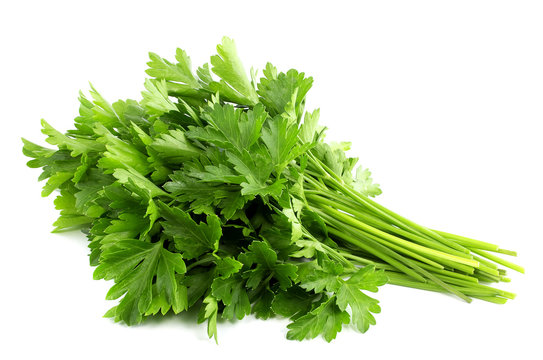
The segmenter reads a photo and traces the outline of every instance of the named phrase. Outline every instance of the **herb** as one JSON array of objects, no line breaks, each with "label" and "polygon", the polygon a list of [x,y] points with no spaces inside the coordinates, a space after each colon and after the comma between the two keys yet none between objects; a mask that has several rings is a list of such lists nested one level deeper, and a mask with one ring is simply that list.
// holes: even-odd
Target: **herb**
[{"label": "herb", "polygon": [[89,99],[81,93],[79,114],[72,129],[64,135],[42,120],[43,132],[48,143],[57,147],[53,150],[24,140],[23,153],[32,158],[27,166],[42,169],[43,197],[59,190],[55,204],[60,213],[54,232],[81,228],[88,235],[91,265],[96,267],[94,278],[115,281],[106,299],[121,299],[106,315],[129,325],[140,323],[145,317],[170,312],[179,313],[195,306],[200,308],[199,322],[208,322],[208,336],[217,338],[217,318],[240,319],[251,313],[264,319],[277,315],[291,318],[286,338],[300,340],[321,335],[330,342],[347,323],[364,333],[375,321],[374,314],[381,312],[377,300],[367,295],[386,283],[454,294],[467,301],[476,298],[501,304],[515,295],[481,283],[509,281],[500,265],[523,272],[522,268],[488,252],[516,255],[491,244],[423,227],[381,206],[372,199],[381,193],[367,169],[356,167],[357,159],[348,156],[349,143],[331,144],[324,142],[325,129],[318,125],[319,111],[305,112],[303,103],[314,79],[296,70],[280,72],[268,62],[259,80],[254,71],[248,78],[231,40],[225,37],[210,62],[193,71],[188,55],[178,48],[175,63],[151,53],[143,100],[108,102],[92,87]]}]

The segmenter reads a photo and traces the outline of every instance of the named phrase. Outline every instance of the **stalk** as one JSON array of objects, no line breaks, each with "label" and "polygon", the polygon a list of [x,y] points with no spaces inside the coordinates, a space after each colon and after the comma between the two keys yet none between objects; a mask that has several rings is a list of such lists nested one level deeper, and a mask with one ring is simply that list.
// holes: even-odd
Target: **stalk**
[{"label": "stalk", "polygon": [[[432,239],[429,239],[393,226],[378,218],[368,213],[356,209],[356,203],[340,197],[333,197],[333,201],[329,199],[318,196],[312,192],[305,196],[307,199],[315,203],[319,203],[337,208],[337,209],[350,214],[356,218],[376,228],[389,233],[395,235],[411,240],[421,245],[427,246],[436,250],[440,250],[446,252],[451,252],[452,249]],[[454,250],[454,255],[465,257],[470,257],[466,253]],[[334,194],[331,193],[327,194],[323,194],[329,196]]]},{"label": "stalk", "polygon": [[499,258],[499,257],[479,249],[472,249],[473,252],[477,254],[485,257],[490,260],[514,270],[519,271],[517,272],[523,273],[525,272],[524,268],[518,265],[503,259]]},{"label": "stalk", "polygon": [[476,267],[480,266],[479,262],[472,259],[468,259],[425,247],[400,238],[375,228],[344,213],[327,206],[321,208],[324,212],[333,217],[365,232],[386,240],[418,253],[428,255],[437,258],[456,262],[470,266]]},{"label": "stalk", "polygon": [[342,239],[363,249],[386,262],[405,274],[422,282],[425,282],[425,279],[418,274],[396,258],[395,253],[388,249],[378,248],[374,245],[375,247],[366,244],[355,237],[347,233],[338,230],[330,226],[329,232],[337,237]]},{"label": "stalk", "polygon": [[333,255],[358,266],[373,265],[389,274],[390,283],[427,290],[451,293],[469,302],[473,298],[498,303],[514,298],[514,294],[480,284],[479,281],[488,282],[507,282],[505,270],[498,267],[500,265],[522,272],[523,268],[486,251],[515,256],[515,251],[502,249],[497,245],[442,231],[431,229],[418,224],[390,210],[364,195],[356,191],[313,154],[308,152],[308,167],[304,171],[304,203],[321,217],[327,226],[329,233],[337,242],[360,250],[364,255],[355,255],[350,251],[339,251]]}]

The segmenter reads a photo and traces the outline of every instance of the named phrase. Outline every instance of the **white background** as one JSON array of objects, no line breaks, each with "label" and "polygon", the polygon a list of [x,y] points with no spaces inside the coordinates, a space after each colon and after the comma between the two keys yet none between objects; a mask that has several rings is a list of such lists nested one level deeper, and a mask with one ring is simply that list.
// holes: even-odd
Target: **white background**
[{"label": "white background", "polygon": [[[332,358],[472,359],[483,356],[490,359],[541,359],[541,278],[543,178],[542,166],[543,76],[543,9],[540,1],[359,1],[355,2],[247,1],[115,1],[61,2],[49,1],[3,1],[0,11],[1,190],[1,320],[0,357],[4,359],[98,359],[265,358]],[[353,141],[352,154],[360,157],[363,165],[370,168],[384,192],[379,201],[425,225],[500,244],[520,252],[516,261],[526,266],[526,275],[512,274],[513,282],[504,288],[518,293],[517,299],[502,306],[476,301],[470,305],[448,296],[385,285],[378,294],[383,311],[377,318],[378,324],[363,335],[345,328],[330,345],[319,339],[300,343],[285,340],[287,320],[260,321],[251,317],[237,323],[219,323],[219,346],[205,338],[205,325],[196,325],[194,316],[171,317],[130,328],[100,317],[114,303],[103,300],[110,283],[92,280],[85,237],[78,233],[56,235],[49,233],[56,215],[51,198],[40,198],[39,171],[26,168],[19,136],[43,143],[38,124],[42,117],[61,130],[67,130],[78,110],[77,91],[88,89],[88,80],[111,101],[121,98],[140,98],[148,50],[172,59],[176,46],[186,49],[196,66],[206,61],[223,35],[234,37],[245,65],[261,69],[268,60],[283,70],[293,67],[315,77],[307,108],[321,107],[321,121],[330,128],[329,139]]]}]

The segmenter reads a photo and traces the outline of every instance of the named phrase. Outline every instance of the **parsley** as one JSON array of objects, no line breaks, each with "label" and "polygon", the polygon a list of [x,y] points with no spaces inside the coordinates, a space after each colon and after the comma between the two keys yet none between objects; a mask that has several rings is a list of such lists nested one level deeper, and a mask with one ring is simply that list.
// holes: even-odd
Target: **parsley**
[{"label": "parsley", "polygon": [[319,111],[306,112],[303,105],[314,79],[292,69],[282,73],[268,62],[259,80],[253,71],[249,77],[238,58],[233,40],[225,37],[211,60],[194,71],[186,51],[178,49],[173,63],[151,52],[141,101],[121,100],[110,104],[91,86],[90,98],[80,94],[80,111],[73,128],[63,135],[42,119],[43,134],[55,150],[24,140],[23,154],[32,158],[27,166],[43,169],[39,180],[45,180],[42,195],[47,196],[58,190],[55,206],[61,212],[54,231],[81,229],[88,235],[91,265],[96,267],[94,278],[115,281],[106,298],[121,300],[105,315],[129,325],[139,323],[147,316],[200,308],[198,322],[207,322],[207,334],[217,340],[217,319],[241,319],[252,313],[263,320],[276,315],[290,318],[287,339],[300,340],[322,336],[330,342],[347,323],[363,333],[376,323],[374,315],[381,311],[378,300],[368,295],[386,283],[454,294],[467,301],[476,298],[501,304],[515,295],[480,283],[509,281],[500,265],[522,272],[521,267],[490,253],[516,254],[499,246],[420,226],[380,205],[371,199],[382,192],[367,169],[357,166],[357,159],[348,156],[349,143],[324,143],[325,129],[318,125]]}]

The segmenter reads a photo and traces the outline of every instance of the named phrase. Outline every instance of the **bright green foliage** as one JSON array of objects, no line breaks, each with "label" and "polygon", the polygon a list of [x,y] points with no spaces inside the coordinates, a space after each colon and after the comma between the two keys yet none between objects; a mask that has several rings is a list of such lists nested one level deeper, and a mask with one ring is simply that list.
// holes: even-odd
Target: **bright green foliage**
[{"label": "bright green foliage", "polygon": [[158,295],[165,297],[166,302],[175,308],[179,309],[185,300],[179,298],[177,281],[175,274],[184,274],[186,269],[181,255],[169,251],[164,248],[162,242],[152,243],[135,240],[121,240],[102,252],[100,265],[96,269],[94,273],[94,279],[115,280],[115,284],[107,294],[107,299],[113,300],[125,295],[115,310],[115,319],[125,321],[128,325],[141,322],[142,314],[149,310],[153,299],[153,278],[157,277],[155,284]]},{"label": "bright green foliage", "polygon": [[383,271],[375,272],[371,265],[360,270],[347,280],[341,280],[339,288],[337,290],[336,303],[340,309],[344,311],[350,306],[351,312],[351,322],[356,326],[359,331],[364,332],[368,330],[370,325],[376,325],[375,319],[371,313],[379,313],[381,310],[378,304],[378,301],[364,294],[361,290],[377,291],[377,287],[385,284],[387,279]]},{"label": "bright green foliage", "polygon": [[293,281],[296,280],[296,265],[285,263],[278,263],[276,252],[266,243],[262,241],[254,241],[248,246],[248,251],[238,256],[243,264],[250,268],[256,263],[256,267],[246,271],[245,274],[247,278],[247,287],[251,289],[255,289],[263,284],[266,278],[276,278],[280,289],[287,289],[292,286]]},{"label": "bright green foliage", "polygon": [[175,86],[175,91],[180,94],[187,95],[191,95],[196,93],[195,89],[199,89],[200,85],[198,81],[192,72],[190,59],[184,50],[178,48],[175,56],[177,63],[173,64],[167,60],[160,58],[157,54],[151,53],[149,54],[151,61],[146,64],[150,67],[146,71],[147,74],[159,80],[164,80]]},{"label": "bright green foliage", "polygon": [[275,314],[290,318],[294,320],[308,313],[317,299],[320,295],[316,294],[312,292],[308,292],[296,285],[289,288],[285,291],[279,291],[273,299],[272,309]]},{"label": "bright green foliage", "polygon": [[240,59],[238,58],[234,41],[224,36],[222,43],[217,46],[217,55],[211,56],[212,71],[222,79],[218,82],[212,82],[208,85],[212,91],[221,93],[228,100],[239,104],[248,105],[255,105],[258,101],[258,97],[254,85],[249,80]]},{"label": "bright green foliage", "polygon": [[292,100],[293,94],[296,94],[294,103],[295,111],[297,118],[302,117],[305,101],[305,97],[312,85],[313,81],[312,77],[305,78],[305,73],[299,73],[296,69],[291,69],[285,73],[278,73],[277,69],[269,62],[263,71],[264,76],[258,84],[258,93],[261,97],[261,101],[266,105],[272,115],[282,114]]},{"label": "bright green foliage", "polygon": [[[377,287],[385,284],[388,280],[383,271],[375,271],[375,266],[367,266],[358,270],[347,279],[344,279],[344,270],[341,265],[329,260],[324,260],[321,267],[315,263],[305,265],[305,269],[300,275],[300,286],[306,290],[318,293],[326,292],[328,300],[309,313],[295,320],[289,327],[290,331],[288,335],[290,339],[301,340],[305,338],[313,338],[323,331],[327,340],[335,338],[336,332],[341,330],[342,324],[351,322],[360,332],[366,332],[370,325],[375,325],[375,319],[371,313],[380,313],[379,302],[365,294],[360,290],[377,291]],[[345,311],[350,307],[351,317]],[[325,321],[325,317],[332,317],[333,321],[329,319]]]},{"label": "bright green foliage", "polygon": [[185,161],[199,155],[201,151],[190,143],[187,140],[183,131],[175,129],[162,134],[150,142],[149,147],[157,152],[157,156],[167,163],[172,164],[181,164]]},{"label": "bright green foliage", "polygon": [[142,92],[142,98],[141,104],[147,109],[150,114],[157,115],[162,115],[171,111],[175,111],[178,109],[169,98],[166,83],[164,80],[151,80],[147,79],[144,84],[144,85],[147,90]]},{"label": "bright green foliage", "polygon": [[234,317],[240,320],[246,315],[250,314],[251,309],[250,302],[247,291],[245,287],[245,281],[240,275],[233,275],[226,278],[219,277],[214,280],[211,287],[213,296],[222,301],[225,305],[222,316],[226,319],[233,319]]},{"label": "bright green foliage", "polygon": [[309,272],[302,277],[303,280],[300,286],[307,290],[311,290],[317,293],[321,293],[325,290],[328,292],[333,292],[337,291],[340,285],[340,277],[344,271],[343,267],[339,264],[331,261],[323,261],[322,267],[313,263],[305,266],[308,268],[312,265],[316,266]]},{"label": "bright green foliage", "polygon": [[[469,300],[471,296],[499,303],[514,295],[476,282],[505,280],[504,271],[478,265],[481,255],[496,262],[496,257],[475,249],[500,251],[497,246],[446,233],[427,230],[370,200],[382,192],[367,169],[356,167],[357,159],[346,155],[350,143],[324,143],[324,128],[318,124],[320,111],[305,112],[305,99],[314,79],[292,69],[282,73],[268,62],[259,80],[253,70],[249,78],[237,54],[233,40],[225,37],[210,62],[193,71],[190,59],[184,50],[177,49],[174,63],[151,52],[141,101],[121,100],[109,104],[92,86],[88,97],[80,93],[79,115],[74,119],[74,128],[63,134],[42,119],[43,134],[53,150],[23,139],[23,153],[31,159],[27,166],[42,169],[43,197],[56,192],[55,207],[61,212],[54,231],[81,229],[88,235],[91,265],[96,267],[94,278],[115,281],[106,298],[120,301],[105,315],[132,326],[150,316],[199,308],[198,322],[207,321],[207,336],[217,338],[217,318],[241,319],[250,314],[262,319],[278,316],[290,318],[287,339],[302,340],[323,335],[330,342],[347,323],[364,333],[375,321],[374,314],[381,312],[377,300],[366,295],[387,282],[429,290],[450,292]],[[518,270],[523,268],[498,260]],[[479,257],[470,254],[474,248]]]},{"label": "bright green foliage", "polygon": [[314,338],[323,333],[325,340],[329,342],[336,338],[337,333],[342,330],[343,325],[349,323],[350,319],[349,314],[346,312],[341,310],[336,304],[335,297],[331,297],[316,308],[287,326],[289,330],[286,337],[291,340],[301,340]]},{"label": "bright green foliage", "polygon": [[227,278],[240,271],[243,266],[241,262],[233,258],[229,257],[222,257],[224,258],[219,258],[214,261],[216,265],[215,270],[216,274],[223,278]]},{"label": "bright green foliage", "polygon": [[207,215],[207,223],[202,222],[198,224],[191,218],[189,214],[177,208],[171,208],[161,203],[163,211],[162,216],[166,219],[161,223],[165,234],[169,235],[173,238],[175,246],[188,259],[196,258],[205,253],[210,251],[214,252],[218,250],[219,240],[222,234],[220,219],[215,215]]},{"label": "bright green foliage", "polygon": [[199,320],[199,324],[207,319],[208,320],[207,331],[209,338],[213,337],[217,343],[217,318],[219,309],[217,299],[210,295],[208,295],[203,301],[204,306],[201,307],[202,311],[200,312],[198,322]]}]

